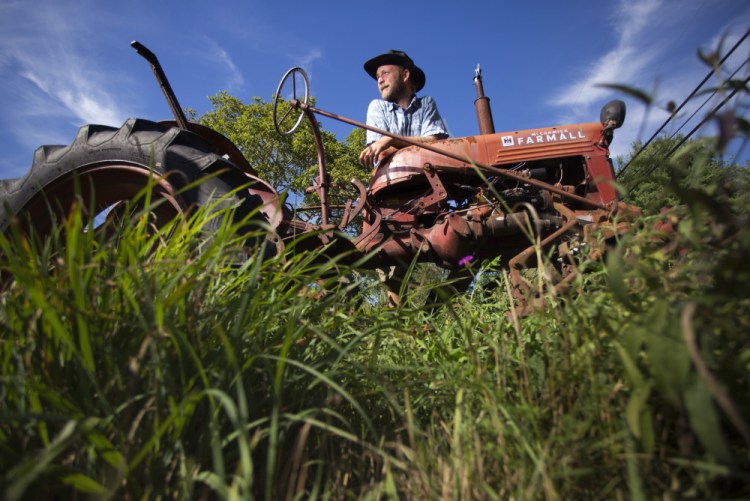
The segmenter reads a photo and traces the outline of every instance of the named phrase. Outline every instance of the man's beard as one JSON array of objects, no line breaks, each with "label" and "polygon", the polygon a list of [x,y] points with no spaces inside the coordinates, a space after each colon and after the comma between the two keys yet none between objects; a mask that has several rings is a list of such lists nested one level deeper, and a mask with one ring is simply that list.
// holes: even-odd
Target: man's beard
[{"label": "man's beard", "polygon": [[383,99],[389,102],[397,103],[406,95],[407,87],[401,80],[397,80],[397,81],[390,85],[385,91],[381,93]]}]

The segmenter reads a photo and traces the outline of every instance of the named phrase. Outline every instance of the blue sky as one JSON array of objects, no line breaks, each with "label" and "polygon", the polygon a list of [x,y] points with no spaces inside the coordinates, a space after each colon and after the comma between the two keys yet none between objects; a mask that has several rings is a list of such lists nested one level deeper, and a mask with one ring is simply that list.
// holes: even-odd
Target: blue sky
[{"label": "blue sky", "polygon": [[[428,75],[424,93],[434,96],[453,136],[478,134],[474,107],[473,71],[478,63],[482,65],[486,93],[491,99],[497,132],[598,120],[600,106],[612,98],[623,98],[629,106],[625,126],[616,134],[612,156],[628,152],[633,139],[647,139],[668,116],[660,107],[670,100],[680,103],[709,71],[696,55],[697,49],[714,50],[723,38],[725,51],[750,28],[750,3],[745,0],[603,0],[511,2],[455,2],[414,0],[407,3],[337,1],[186,1],[0,0],[0,178],[20,177],[28,170],[35,148],[43,144],[70,144],[81,124],[96,123],[118,126],[129,116],[161,120],[171,115],[147,65],[128,44],[137,39],[158,55],[182,105],[205,113],[209,108],[207,97],[224,89],[247,102],[255,95],[269,101],[283,73],[293,65],[307,69],[318,108],[363,121],[368,102],[377,95],[375,83],[362,69],[364,60],[390,49],[405,50]],[[657,106],[648,109],[628,97],[597,86],[601,83],[621,83],[654,93]],[[742,45],[728,65],[732,71],[750,57],[750,39]],[[343,140],[352,127],[323,118],[322,125]],[[736,75],[745,78],[750,71],[746,66]]]}]

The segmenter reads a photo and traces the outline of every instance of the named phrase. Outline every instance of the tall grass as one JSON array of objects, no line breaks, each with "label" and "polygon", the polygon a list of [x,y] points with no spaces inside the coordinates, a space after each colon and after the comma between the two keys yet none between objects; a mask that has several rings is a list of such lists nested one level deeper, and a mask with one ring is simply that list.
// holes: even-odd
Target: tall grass
[{"label": "tall grass", "polygon": [[0,237],[0,266],[4,279],[1,300],[0,469],[4,499],[82,498],[121,499],[626,499],[740,496],[748,495],[748,379],[750,307],[746,266],[750,237],[746,226],[736,225],[729,234],[712,211],[702,208],[685,215],[667,248],[650,227],[626,238],[605,262],[589,263],[566,296],[548,298],[545,308],[520,321],[512,319],[506,276],[488,266],[472,290],[437,305],[413,299],[397,310],[383,306],[377,281],[337,279],[355,271],[321,254],[288,252],[272,258],[262,248],[247,252],[234,224],[226,223],[208,239],[201,230],[206,212],[156,230],[146,214],[136,214],[108,232],[86,228],[78,210],[43,240],[12,233]]}]

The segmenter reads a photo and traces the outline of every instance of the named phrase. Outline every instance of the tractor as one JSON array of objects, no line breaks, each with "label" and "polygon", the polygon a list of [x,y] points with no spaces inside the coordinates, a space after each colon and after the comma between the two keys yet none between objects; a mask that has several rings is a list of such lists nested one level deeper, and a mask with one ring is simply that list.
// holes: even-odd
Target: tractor
[{"label": "tractor", "polygon": [[[316,114],[387,135],[393,134],[312,106],[309,99],[309,81],[303,69],[291,68],[281,79],[273,100],[273,120],[279,134],[292,134],[304,120],[309,120],[317,147],[318,173],[308,191],[317,195],[316,218],[300,218],[297,211],[284,204],[276,189],[262,179],[232,142],[218,132],[199,124],[188,122],[156,56],[136,40],[130,45],[148,61],[175,119],[161,122],[130,118],[119,128],[97,125],[82,126],[69,146],[42,146],[36,150],[30,171],[21,178],[0,181],[0,199],[5,210],[0,216],[0,231],[6,231],[12,223],[22,231],[44,233],[78,201],[92,213],[113,217],[142,192],[148,189],[149,209],[157,226],[202,205],[217,211],[232,205],[236,217],[260,224],[276,252],[283,252],[286,245],[307,234],[305,252],[335,253],[363,259],[350,259],[370,269],[394,268],[396,278],[414,261],[431,262],[459,275],[468,261],[498,259],[507,268],[520,315],[536,304],[539,294],[525,279],[524,269],[544,266],[551,271],[553,290],[562,291],[577,274],[577,254],[587,245],[589,258],[598,258],[606,247],[601,243],[627,232],[640,210],[618,200],[608,148],[625,117],[625,104],[617,99],[603,106],[598,122],[495,133],[489,101],[484,93],[480,68],[475,71],[475,106],[480,134],[421,143],[400,136],[408,145],[374,167],[368,186],[353,178],[354,194],[344,204],[332,205],[330,184]],[[208,224],[207,232],[222,222],[216,218]]]}]

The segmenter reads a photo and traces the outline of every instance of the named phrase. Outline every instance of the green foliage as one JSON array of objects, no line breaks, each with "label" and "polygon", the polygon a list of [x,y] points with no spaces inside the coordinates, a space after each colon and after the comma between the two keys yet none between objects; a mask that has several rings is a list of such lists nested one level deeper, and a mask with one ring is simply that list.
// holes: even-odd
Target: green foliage
[{"label": "green foliage", "polygon": [[[545,297],[544,307],[521,320],[515,317],[506,273],[487,262],[468,291],[448,298],[434,268],[415,268],[404,307],[385,309],[377,282],[321,252],[293,252],[300,241],[288,242],[286,254],[270,257],[263,247],[248,249],[230,210],[199,209],[191,218],[153,229],[148,210],[126,217],[117,226],[94,228],[75,210],[45,239],[20,234],[15,227],[0,237],[0,481],[3,499],[213,499],[745,499],[750,497],[750,241],[747,168],[721,166],[708,144],[692,143],[662,165],[655,150],[624,179],[635,197],[652,212],[663,205],[677,205],[671,213],[645,217],[638,228],[615,243],[603,262],[583,262],[566,295]],[[311,169],[305,148],[270,131],[268,105],[258,100],[247,106],[223,92],[205,120],[235,140],[261,172],[279,186],[299,186],[293,178]],[[355,130],[345,144],[329,144],[341,165],[351,166],[364,138]],[[222,217],[218,231],[202,231],[208,217]],[[544,286],[544,272],[533,281]]]},{"label": "green foliage", "polygon": [[[506,276],[489,266],[469,291],[441,304],[412,298],[401,309],[387,309],[376,301],[378,284],[370,280],[339,281],[340,274],[358,277],[341,264],[313,252],[265,258],[262,249],[248,254],[228,222],[207,241],[201,230],[205,212],[155,231],[145,214],[126,221],[110,233],[86,227],[76,212],[44,242],[12,233],[0,239],[4,285],[0,301],[2,383],[0,387],[0,470],[4,499],[72,497],[74,492],[115,499],[147,497],[269,499],[314,497],[516,499],[672,498],[746,496],[748,446],[741,427],[749,421],[750,309],[747,266],[750,232],[740,219],[726,221],[701,204],[684,208],[676,233],[666,246],[647,219],[644,231],[625,238],[605,263],[593,264],[573,283],[570,295],[548,299],[547,307],[520,321],[507,314],[511,307]],[[427,272],[424,291],[410,291],[411,298],[426,297],[435,286]]]},{"label": "green foliage", "polygon": [[[680,203],[690,203],[692,195],[704,191],[708,197],[721,198],[731,211],[748,212],[748,185],[750,162],[743,166],[726,164],[721,157],[732,141],[740,144],[738,152],[743,151],[750,139],[750,126],[747,119],[747,99],[750,94],[748,80],[734,79],[739,68],[731,74],[723,63],[739,45],[734,46],[729,53],[724,54],[724,39],[721,39],[715,51],[706,54],[699,50],[698,57],[711,71],[716,83],[689,97],[695,100],[705,100],[698,109],[711,101],[714,109],[700,118],[699,126],[714,122],[718,130],[716,137],[686,140],[679,134],[658,137],[644,149],[642,143],[634,143],[632,152],[626,160],[624,170],[618,173],[618,179],[629,201],[642,208],[649,214],[655,214],[663,207],[672,207]],[[649,107],[654,107],[655,97],[640,90],[620,85],[603,85],[629,95]],[[669,119],[682,119],[678,112],[682,109],[682,104],[679,108],[670,100],[663,108],[672,115]]]},{"label": "green foliage", "polygon": [[[211,490],[223,496],[274,495],[277,484],[291,472],[282,470],[302,431],[310,440],[312,457],[300,456],[300,469],[338,441],[351,442],[360,449],[359,432],[374,440],[369,416],[338,382],[336,359],[375,333],[386,333],[394,320],[367,322],[367,309],[348,311],[335,307],[342,297],[356,297],[360,291],[342,290],[311,300],[316,277],[326,289],[336,289],[336,276],[330,277],[335,263],[313,265],[314,254],[265,261],[261,249],[245,260],[234,227],[226,224],[206,242],[200,231],[207,212],[196,213],[189,225],[176,223],[151,234],[147,215],[125,223],[111,240],[104,231],[83,231],[80,211],[76,213],[41,246],[19,234],[1,238],[3,275],[13,274],[2,295],[2,403],[0,407],[0,462],[4,499],[39,498],[72,491],[136,498],[162,493],[191,499]],[[342,415],[331,401],[342,398],[346,404]]]},{"label": "green foliage", "polygon": [[683,140],[679,136],[674,138],[658,138],[642,151],[640,143],[634,143],[627,167],[618,180],[625,190],[627,201],[642,208],[646,214],[656,214],[663,208],[668,208],[683,204],[689,204],[702,194],[711,199],[721,199],[729,213],[747,213],[750,206],[750,168],[737,165],[727,165],[721,161],[716,151],[714,142],[709,140],[687,141],[671,157],[666,155]]},{"label": "green foliage", "polygon": [[[668,153],[683,140],[679,136],[672,138],[661,137],[655,140],[641,152],[642,143],[634,143],[632,151],[626,162],[628,166],[618,180],[625,189],[628,202],[640,207],[648,214],[657,214],[662,207],[673,207],[684,202],[677,194],[686,188],[699,188],[709,186],[715,186],[725,167],[718,157],[712,145],[705,141],[690,141],[673,156],[667,157]],[[633,158],[640,150],[640,154]]]},{"label": "green foliage", "polygon": [[[279,135],[273,124],[273,105],[256,96],[249,105],[224,91],[208,98],[214,109],[197,118],[198,122],[214,129],[226,136],[236,145],[261,177],[280,191],[288,190],[302,196],[318,174],[317,156],[312,128],[305,119],[296,133],[289,136]],[[343,143],[338,141],[333,133],[321,129],[321,135],[328,173],[333,183],[348,185],[350,179],[355,178],[367,182],[368,174],[360,165],[358,159],[359,153],[364,146],[364,132],[355,128]],[[339,202],[352,194],[352,189],[339,194],[334,189],[333,196],[334,202]],[[314,196],[307,195],[306,203],[316,203]]]},{"label": "green foliage", "polygon": [[690,204],[669,216],[678,223],[667,245],[655,245],[663,235],[650,229],[632,236],[608,260],[608,273],[619,275],[629,286],[629,297],[614,295],[627,312],[627,321],[622,324],[622,337],[616,346],[631,389],[627,419],[629,429],[652,465],[657,457],[670,458],[667,463],[656,463],[692,496],[711,496],[706,489],[711,479],[724,474],[734,475],[738,486],[747,481],[746,463],[750,444],[750,409],[747,405],[750,388],[748,365],[750,358],[750,275],[746,270],[750,236],[743,214],[732,214],[721,204],[728,202],[721,197],[709,206],[702,203],[707,197],[695,197]]}]

